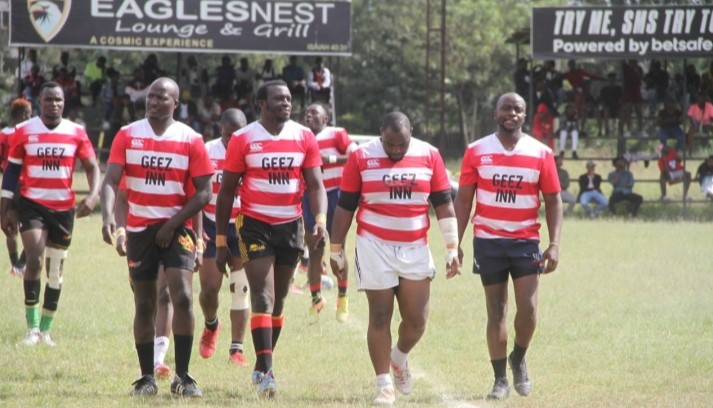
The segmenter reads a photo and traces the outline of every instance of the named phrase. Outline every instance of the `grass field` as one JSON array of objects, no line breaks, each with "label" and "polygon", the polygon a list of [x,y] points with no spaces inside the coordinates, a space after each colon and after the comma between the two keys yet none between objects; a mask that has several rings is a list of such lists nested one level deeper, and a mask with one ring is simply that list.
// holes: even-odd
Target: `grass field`
[{"label": "grass field", "polygon": [[[483,399],[493,383],[484,336],[485,315],[483,293],[478,279],[468,272],[448,282],[441,273],[432,285],[432,311],[427,332],[409,360],[415,380],[414,392],[408,397],[397,396],[397,406],[432,407],[712,407],[713,349],[713,281],[710,258],[712,240],[710,223],[633,221],[620,219],[587,220],[577,218],[565,220],[559,271],[542,278],[538,329],[527,359],[535,386],[533,395],[525,399],[513,393],[507,402],[491,403]],[[159,382],[159,396],[145,401],[131,399],[126,395],[139,370],[131,332],[133,311],[125,264],[100,239],[100,216],[77,220],[74,241],[65,265],[65,284],[53,333],[57,348],[15,346],[25,332],[21,281],[6,274],[9,269],[4,250],[0,262],[0,407],[218,406],[346,407],[371,405],[374,390],[365,337],[367,316],[365,296],[350,288],[352,316],[346,324],[334,321],[335,290],[327,291],[328,307],[319,324],[308,325],[308,296],[289,295],[286,325],[275,355],[275,370],[279,386],[277,401],[268,404],[258,401],[249,383],[250,369],[230,366],[227,359],[228,329],[222,332],[217,353],[211,360],[201,360],[196,347],[203,317],[196,302],[196,337],[191,370],[206,394],[202,400],[186,401],[170,398],[169,381]],[[433,230],[433,257],[443,260],[443,247]],[[228,289],[224,290],[220,317],[227,322]],[[254,362],[249,334],[246,343],[249,359]],[[464,245],[467,260],[473,259],[468,245]],[[167,362],[173,364],[173,345]]]}]

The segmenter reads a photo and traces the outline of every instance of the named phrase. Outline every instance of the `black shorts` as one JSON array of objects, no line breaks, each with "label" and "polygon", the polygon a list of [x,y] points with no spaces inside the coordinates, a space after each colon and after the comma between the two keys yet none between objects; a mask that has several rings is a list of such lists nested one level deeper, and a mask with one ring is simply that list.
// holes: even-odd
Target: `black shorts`
[{"label": "black shorts", "polygon": [[73,209],[66,211],[57,211],[49,209],[35,202],[24,197],[20,197],[16,204],[18,209],[19,231],[23,232],[34,229],[48,230],[48,241],[52,243],[65,248],[69,247],[71,243],[75,214],[75,210]]},{"label": "black shorts", "polygon": [[172,268],[193,271],[195,264],[195,245],[196,239],[195,234],[190,228],[183,226],[176,229],[173,239],[168,248],[160,248],[155,241],[156,234],[164,223],[159,223],[150,226],[139,232],[127,232],[127,260],[131,279],[139,281],[149,281],[158,279],[159,265],[163,265],[165,269]]},{"label": "black shorts", "polygon": [[542,273],[540,262],[541,254],[536,240],[513,239],[490,239],[474,238],[473,243],[474,256],[473,273],[481,275],[481,281],[484,286],[506,282],[509,276],[514,280],[524,276]]},{"label": "black shorts", "polygon": [[301,218],[290,222],[273,225],[244,215],[240,213],[235,221],[238,233],[240,253],[243,263],[247,263],[251,260],[269,256],[275,256],[275,265],[296,265],[304,251],[304,231]]},{"label": "black shorts", "polygon": [[[203,228],[204,232],[209,238],[206,243],[206,247],[202,258],[216,258],[216,247],[215,243],[216,231],[216,223],[203,215]],[[229,223],[226,238],[227,245],[233,257],[236,257],[240,255],[238,244],[237,232],[234,223]]]},{"label": "black shorts", "polygon": [[[327,211],[327,224],[326,222],[327,231],[330,232],[335,211],[338,203],[340,189],[333,189],[328,191],[327,192],[327,202],[328,206]],[[302,208],[305,232],[311,234],[316,223],[313,212],[311,211],[307,192],[305,191],[302,202]]]}]

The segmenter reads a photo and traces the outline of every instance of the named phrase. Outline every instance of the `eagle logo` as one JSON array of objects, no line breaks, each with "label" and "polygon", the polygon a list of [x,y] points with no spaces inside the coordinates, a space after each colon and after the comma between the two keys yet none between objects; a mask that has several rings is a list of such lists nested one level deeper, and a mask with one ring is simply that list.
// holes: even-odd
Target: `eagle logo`
[{"label": "eagle logo", "polygon": [[68,17],[71,6],[71,0],[27,0],[28,12],[33,26],[40,37],[46,42],[51,41],[60,31],[66,22]]}]

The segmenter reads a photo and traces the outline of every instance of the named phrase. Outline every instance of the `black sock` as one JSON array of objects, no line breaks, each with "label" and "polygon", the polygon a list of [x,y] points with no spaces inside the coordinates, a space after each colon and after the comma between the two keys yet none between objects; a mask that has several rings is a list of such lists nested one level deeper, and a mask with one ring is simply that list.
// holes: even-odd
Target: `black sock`
[{"label": "black sock", "polygon": [[213,322],[211,322],[205,321],[205,327],[214,332],[216,331],[219,325],[219,321],[218,317],[216,317]]},{"label": "black sock", "polygon": [[527,349],[528,348],[520,346],[516,343],[515,342],[514,347],[512,353],[511,353],[513,365],[517,366],[521,363],[525,356]]},{"label": "black sock", "polygon": [[21,265],[25,265],[26,263],[26,255],[24,249],[20,254],[19,260],[18,260]]},{"label": "black sock", "polygon": [[491,363],[493,368],[495,378],[496,378],[506,377],[506,358],[502,358],[504,359],[492,360],[491,359]]},{"label": "black sock", "polygon": [[174,334],[174,346],[176,370],[176,375],[183,378],[188,372],[193,342],[193,335],[178,335]]},{"label": "black sock", "polygon": [[149,343],[145,343],[141,344],[137,343],[135,345],[137,352],[142,376],[154,374],[153,368],[154,352],[154,345],[153,341]]},{"label": "black sock", "polygon": [[18,254],[16,251],[14,252],[9,253],[9,255],[11,266],[13,266],[17,263],[18,259]]}]

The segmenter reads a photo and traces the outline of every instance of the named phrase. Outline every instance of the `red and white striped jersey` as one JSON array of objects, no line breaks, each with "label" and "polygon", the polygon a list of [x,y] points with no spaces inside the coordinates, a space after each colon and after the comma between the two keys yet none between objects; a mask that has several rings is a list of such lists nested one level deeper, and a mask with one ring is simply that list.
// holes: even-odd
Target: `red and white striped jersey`
[{"label": "red and white striped jersey", "polygon": [[313,134],[309,129],[291,120],[286,122],[279,135],[273,136],[257,121],[235,132],[229,143],[224,169],[234,173],[242,174],[242,184],[239,190],[241,201],[241,213],[270,224],[279,224],[293,221],[302,217],[301,199],[304,188],[302,169],[320,167],[322,163],[317,142]]},{"label": "red and white striped jersey", "polygon": [[141,231],[149,226],[169,219],[181,210],[194,191],[192,184],[193,178],[214,174],[212,167],[201,135],[183,123],[175,122],[167,128],[162,136],[156,136],[147,120],[143,119],[132,123],[124,127],[117,133],[111,148],[109,163],[124,166],[129,207],[126,230],[134,232]]},{"label": "red and white striped jersey", "polygon": [[529,135],[523,135],[512,151],[505,150],[495,133],[469,144],[463,158],[459,185],[476,185],[476,198],[475,213],[472,219],[475,237],[490,239],[532,239],[539,240],[538,210],[540,206],[540,192],[547,194],[559,193],[560,186],[552,150]]},{"label": "red and white striped jersey", "polygon": [[[333,127],[326,127],[316,135],[316,138],[322,155],[344,155],[348,153],[348,148],[352,143],[345,129]],[[339,188],[344,165],[336,163],[331,164],[325,162],[322,167],[323,171],[323,183],[327,191]]]},{"label": "red and white striped jersey", "polygon": [[[215,222],[215,215],[216,201],[222,179],[222,174],[226,153],[226,148],[222,142],[222,138],[217,138],[206,143],[206,147],[214,172],[212,183],[213,195],[210,202],[204,207],[203,211],[205,216],[212,221]],[[240,200],[237,190],[233,204],[233,209],[230,222],[233,224],[240,208]]]},{"label": "red and white striped jersey", "polygon": [[412,138],[405,156],[400,161],[395,162],[388,158],[380,139],[376,139],[361,146],[351,153],[346,163],[340,187],[341,191],[361,194],[359,208],[357,214],[357,235],[374,238],[397,245],[422,245],[427,243],[427,234],[430,224],[428,212],[429,206],[428,198],[432,192],[450,191],[450,185],[442,159],[437,149],[425,142]]},{"label": "red and white striped jersey", "polygon": [[8,158],[9,154],[10,141],[15,130],[14,127],[9,126],[4,128],[0,131],[0,165],[4,171],[7,165]]},{"label": "red and white striped jersey", "polygon": [[62,119],[58,126],[50,131],[39,117],[35,117],[18,125],[11,137],[8,161],[22,166],[21,178],[22,182],[20,194],[24,197],[54,211],[69,211],[75,206],[75,193],[72,188],[73,175],[76,159],[87,159],[95,156],[92,145],[83,127],[66,119]]}]

